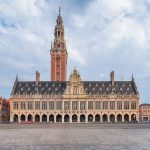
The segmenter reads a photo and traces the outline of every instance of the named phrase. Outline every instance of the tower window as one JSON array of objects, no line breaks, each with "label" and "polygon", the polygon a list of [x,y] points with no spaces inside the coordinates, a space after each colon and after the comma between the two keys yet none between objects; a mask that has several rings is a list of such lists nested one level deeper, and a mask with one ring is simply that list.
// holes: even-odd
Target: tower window
[{"label": "tower window", "polygon": [[58,36],[60,36],[60,31],[58,31]]},{"label": "tower window", "polygon": [[59,75],[59,72],[55,73],[58,75]]}]

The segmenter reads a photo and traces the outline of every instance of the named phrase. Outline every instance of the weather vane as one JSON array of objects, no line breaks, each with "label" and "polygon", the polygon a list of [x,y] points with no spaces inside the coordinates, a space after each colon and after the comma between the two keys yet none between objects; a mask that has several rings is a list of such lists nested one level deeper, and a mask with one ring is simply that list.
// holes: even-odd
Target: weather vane
[{"label": "weather vane", "polygon": [[61,9],[60,5],[59,8],[59,14],[60,16]]}]

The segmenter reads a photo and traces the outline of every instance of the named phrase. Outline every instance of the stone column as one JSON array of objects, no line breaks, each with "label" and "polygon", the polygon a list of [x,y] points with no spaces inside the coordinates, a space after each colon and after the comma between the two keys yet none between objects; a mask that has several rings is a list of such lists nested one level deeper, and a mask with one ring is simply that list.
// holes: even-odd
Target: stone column
[{"label": "stone column", "polygon": [[108,115],[108,124],[110,121],[110,115],[108,113],[107,117]]},{"label": "stone column", "polygon": [[54,115],[54,123],[56,123],[56,115]]},{"label": "stone column", "polygon": [[95,124],[95,115],[93,113],[93,121]]},{"label": "stone column", "polygon": [[49,115],[47,115],[47,122],[49,122]]},{"label": "stone column", "polygon": [[70,113],[70,118],[69,123],[72,123],[72,115]]},{"label": "stone column", "polygon": [[131,114],[129,114],[129,122],[131,122]]},{"label": "stone column", "polygon": [[124,122],[124,114],[122,114],[122,122]]},{"label": "stone column", "polygon": [[77,122],[80,123],[80,115],[79,113]]},{"label": "stone column", "polygon": [[42,121],[42,115],[40,115],[40,124]]},{"label": "stone column", "polygon": [[64,115],[62,115],[62,123],[64,123]]},{"label": "stone column", "polygon": [[21,121],[20,117],[22,116],[18,115],[18,120],[19,124]]},{"label": "stone column", "polygon": [[88,123],[88,115],[85,114],[85,123]]},{"label": "stone column", "polygon": [[25,115],[25,121],[29,121],[27,119],[27,115]]},{"label": "stone column", "polygon": [[10,122],[13,122],[13,115],[11,113],[10,118]]},{"label": "stone column", "polygon": [[101,112],[100,119],[101,124],[103,121],[103,114]]},{"label": "stone column", "polygon": [[32,119],[34,123],[35,121],[35,116],[33,114],[33,119]]},{"label": "stone column", "polygon": [[117,122],[117,115],[115,115],[115,122]]}]

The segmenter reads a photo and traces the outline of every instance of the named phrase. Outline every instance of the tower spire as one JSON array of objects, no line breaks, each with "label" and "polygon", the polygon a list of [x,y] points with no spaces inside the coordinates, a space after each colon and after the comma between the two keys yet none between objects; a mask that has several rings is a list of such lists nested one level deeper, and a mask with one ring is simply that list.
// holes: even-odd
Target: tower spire
[{"label": "tower spire", "polygon": [[59,17],[61,13],[61,7],[59,5]]},{"label": "tower spire", "polygon": [[66,47],[66,43],[64,37],[64,31],[63,20],[61,14],[61,8],[59,5],[58,14],[59,12],[56,22],[56,24],[54,32],[54,40],[52,44],[51,42],[51,48],[50,52],[51,56],[51,81],[64,81],[66,80],[67,68],[67,56],[68,56]]}]

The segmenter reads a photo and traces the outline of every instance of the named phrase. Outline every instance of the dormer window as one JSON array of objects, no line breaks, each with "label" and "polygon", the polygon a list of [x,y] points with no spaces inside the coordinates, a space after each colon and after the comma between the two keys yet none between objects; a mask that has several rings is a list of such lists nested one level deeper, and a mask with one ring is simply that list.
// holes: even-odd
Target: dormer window
[{"label": "dormer window", "polygon": [[112,91],[115,91],[115,88],[113,88]]}]

